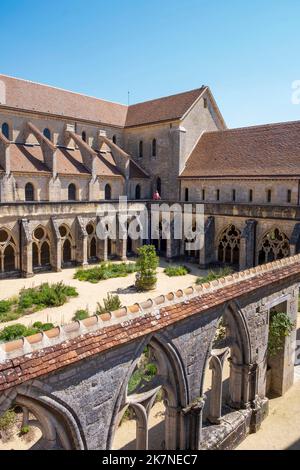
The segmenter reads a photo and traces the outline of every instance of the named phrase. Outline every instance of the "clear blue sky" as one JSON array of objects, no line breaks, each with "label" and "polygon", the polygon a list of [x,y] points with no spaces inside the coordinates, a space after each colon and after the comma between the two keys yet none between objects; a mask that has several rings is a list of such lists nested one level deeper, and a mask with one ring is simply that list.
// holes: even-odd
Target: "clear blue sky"
[{"label": "clear blue sky", "polygon": [[198,87],[205,83],[210,86],[229,127],[300,119],[300,105],[291,104],[291,85],[294,80],[300,80],[300,0],[294,0],[115,0],[0,0],[0,36],[1,42],[0,73],[49,84],[113,101],[127,103],[127,90],[131,92],[131,103],[154,98]]}]

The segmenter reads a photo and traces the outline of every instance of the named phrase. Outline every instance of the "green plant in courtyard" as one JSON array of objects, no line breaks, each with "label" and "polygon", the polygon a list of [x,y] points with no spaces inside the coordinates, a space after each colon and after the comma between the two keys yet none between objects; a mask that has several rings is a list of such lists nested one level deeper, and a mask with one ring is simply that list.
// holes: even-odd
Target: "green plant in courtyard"
[{"label": "green plant in courtyard", "polygon": [[183,276],[189,273],[190,271],[191,270],[187,267],[183,265],[176,265],[174,266],[169,266],[164,269],[164,273],[168,276],[170,277],[179,276]]},{"label": "green plant in courtyard", "polygon": [[108,279],[112,278],[125,277],[129,274],[136,272],[136,263],[106,263],[104,262],[99,264],[99,265],[89,269],[78,269],[74,275],[74,278],[83,281],[87,281],[91,283],[98,283],[99,281]]},{"label": "green plant in courtyard", "polygon": [[67,302],[70,297],[76,297],[78,294],[76,288],[71,286],[66,285],[62,282],[51,285],[47,283],[44,283],[39,286],[21,290],[18,296],[14,298],[0,301],[0,322],[6,322],[18,319],[24,315],[30,314],[48,307],[55,307],[60,306]]},{"label": "green plant in courtyard", "polygon": [[155,247],[152,245],[144,245],[138,249],[137,271],[135,287],[140,291],[145,291],[153,289],[155,286],[157,281],[157,277],[156,270],[158,266],[159,262],[159,258],[157,257]]},{"label": "green plant in courtyard", "polygon": [[28,434],[30,430],[30,426],[26,425],[27,426],[22,426],[20,430],[20,435],[22,436]]},{"label": "green plant in courtyard", "polygon": [[106,300],[104,297],[103,301],[104,305],[103,307],[98,301],[97,306],[97,310],[96,312],[98,315],[118,310],[123,307],[120,299],[118,295],[115,295],[108,293]]},{"label": "green plant in courtyard", "polygon": [[231,268],[227,267],[225,267],[216,272],[217,271],[209,271],[209,272],[206,276],[202,277],[198,277],[196,281],[196,284],[202,284],[225,277],[229,275],[233,272]]},{"label": "green plant in courtyard", "polygon": [[290,319],[287,313],[282,312],[270,311],[270,321],[268,343],[268,352],[270,356],[275,356],[279,351],[283,349],[285,340],[286,337],[290,335],[295,325]]},{"label": "green plant in courtyard", "polygon": [[12,426],[15,422],[17,417],[15,412],[14,409],[8,409],[0,418],[0,431],[3,431],[7,429]]}]

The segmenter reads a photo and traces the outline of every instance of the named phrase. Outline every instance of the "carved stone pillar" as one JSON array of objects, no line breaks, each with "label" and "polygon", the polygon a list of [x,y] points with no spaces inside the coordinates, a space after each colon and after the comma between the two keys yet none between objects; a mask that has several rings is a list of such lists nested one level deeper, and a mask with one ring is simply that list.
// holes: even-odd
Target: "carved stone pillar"
[{"label": "carved stone pillar", "polygon": [[29,227],[28,220],[23,218],[20,222],[21,228],[20,226],[21,248],[20,255],[21,259],[19,260],[21,261],[20,265],[22,276],[27,278],[33,276],[33,271],[32,248],[32,238]]},{"label": "carved stone pillar", "polygon": [[78,265],[83,266],[87,265],[88,263],[88,252],[87,248],[88,236],[83,219],[81,217],[77,217],[76,220],[76,261]]},{"label": "carved stone pillar", "polygon": [[62,269],[62,255],[61,238],[58,225],[56,220],[52,218],[51,217],[52,233],[52,238],[53,240],[51,252],[51,263],[52,269],[56,272],[60,272]]},{"label": "carved stone pillar", "polygon": [[229,352],[228,347],[224,350],[218,351],[213,352],[209,363],[209,367],[212,371],[211,397],[210,398],[210,407],[208,419],[212,424],[218,424],[221,422],[222,412],[222,388],[223,384],[222,381],[223,369],[224,363],[226,359]]}]

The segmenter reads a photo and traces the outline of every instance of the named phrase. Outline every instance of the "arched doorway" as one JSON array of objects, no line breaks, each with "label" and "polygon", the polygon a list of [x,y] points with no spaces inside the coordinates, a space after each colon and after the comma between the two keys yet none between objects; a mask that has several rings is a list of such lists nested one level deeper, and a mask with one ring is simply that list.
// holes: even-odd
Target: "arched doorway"
[{"label": "arched doorway", "polygon": [[11,272],[15,271],[16,266],[15,250],[12,245],[7,245],[5,249],[4,250],[4,272]]},{"label": "arched doorway", "polygon": [[210,432],[215,432],[210,425],[218,425],[222,424],[222,417],[236,411],[236,410],[249,408],[256,397],[257,392],[256,388],[252,386],[255,381],[255,377],[251,376],[256,370],[252,362],[252,358],[249,333],[246,321],[242,312],[234,305],[229,305],[225,310],[224,314],[219,320],[216,330],[206,357],[206,366],[202,376],[201,395],[205,401],[205,405],[203,411],[203,442],[209,439]]},{"label": "arched doorway", "polygon": [[75,419],[61,403],[57,404],[52,398],[46,402],[39,399],[39,391],[34,387],[28,392],[21,386],[16,394],[8,395],[7,402],[8,402],[7,409],[2,416],[11,423],[8,431],[1,429],[1,450],[82,450],[86,447],[77,423]]},{"label": "arched doorway", "polygon": [[71,243],[69,239],[66,239],[63,244],[63,263],[71,263],[72,259],[72,250]]},{"label": "arched doorway", "polygon": [[95,226],[93,222],[89,222],[86,227],[86,231],[88,235],[87,244],[88,257],[88,261],[91,263],[97,261],[97,243]]},{"label": "arched doorway", "polygon": [[71,234],[70,228],[66,225],[62,224],[59,228],[60,236],[61,236],[62,256],[62,263],[64,267],[67,267],[71,265],[74,261],[73,238]]},{"label": "arched doorway", "polygon": [[33,269],[37,271],[49,269],[51,266],[50,243],[50,238],[48,232],[46,228],[42,226],[38,226],[33,232],[32,237],[33,241],[32,246],[32,257]]}]

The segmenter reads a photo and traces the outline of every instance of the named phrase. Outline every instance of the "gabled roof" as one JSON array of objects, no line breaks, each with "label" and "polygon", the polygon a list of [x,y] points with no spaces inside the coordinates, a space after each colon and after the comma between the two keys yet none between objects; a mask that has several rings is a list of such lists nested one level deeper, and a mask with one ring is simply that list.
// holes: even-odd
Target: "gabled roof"
[{"label": "gabled roof", "polygon": [[300,176],[300,121],[274,124],[235,129],[203,133],[188,159],[185,168],[179,177],[186,178],[203,178],[244,177],[267,177]]},{"label": "gabled roof", "polygon": [[129,127],[143,125],[162,121],[177,120],[184,116],[193,104],[208,87],[203,86],[197,89],[173,95],[128,106],[72,92],[49,86],[7,76],[0,74],[0,105],[23,110],[45,113],[57,116],[82,120],[120,127]]},{"label": "gabled roof", "polygon": [[130,127],[147,124],[164,121],[176,120],[182,118],[198,98],[202,95],[206,88],[203,86],[197,89],[170,96],[132,105],[129,107],[126,120],[126,127]]},{"label": "gabled roof", "polygon": [[4,82],[6,98],[0,96],[0,104],[14,108],[41,112],[56,115],[76,118],[77,119],[99,122],[117,126],[124,126],[127,112],[127,106],[83,95],[53,87],[11,77],[0,75],[0,81]]}]

